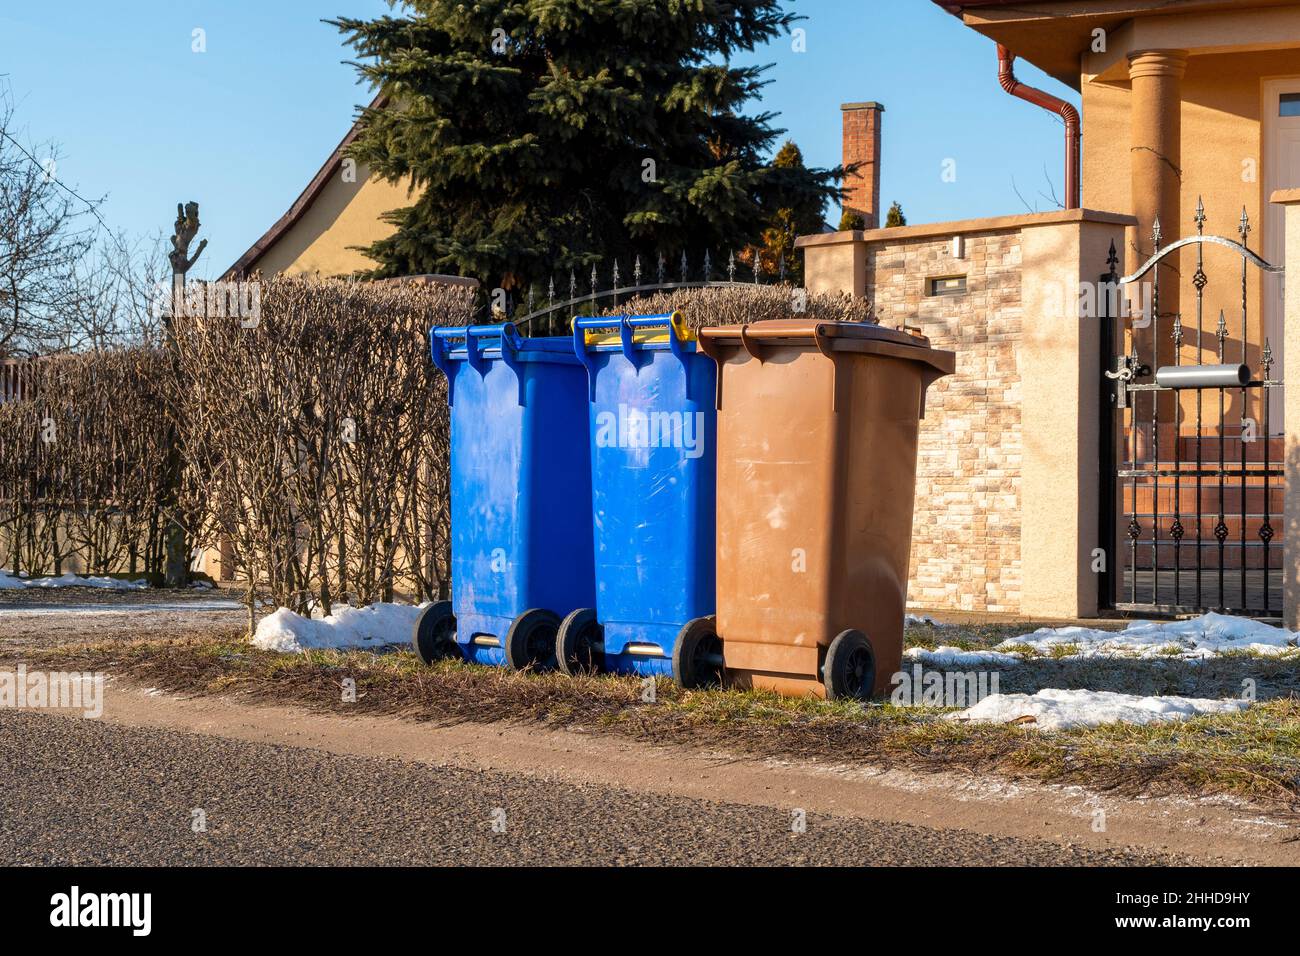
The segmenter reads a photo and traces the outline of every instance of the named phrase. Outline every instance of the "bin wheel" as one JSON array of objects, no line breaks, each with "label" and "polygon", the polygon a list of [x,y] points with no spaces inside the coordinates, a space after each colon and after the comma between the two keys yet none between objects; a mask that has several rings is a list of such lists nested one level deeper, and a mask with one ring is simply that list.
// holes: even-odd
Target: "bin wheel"
[{"label": "bin wheel", "polygon": [[450,601],[439,601],[424,609],[415,622],[412,633],[412,647],[419,658],[426,666],[440,660],[460,656],[456,643],[456,621]]},{"label": "bin wheel", "polygon": [[597,621],[595,608],[579,608],[567,615],[560,625],[556,639],[555,653],[559,670],[570,677],[599,671],[603,655],[604,627]]},{"label": "bin wheel", "polygon": [[517,617],[510,626],[506,638],[504,651],[507,663],[513,670],[551,670],[556,668],[556,640],[561,622],[557,615],[546,609],[530,609]]},{"label": "bin wheel", "polygon": [[876,672],[874,651],[868,638],[859,630],[849,629],[838,634],[828,648],[822,668],[823,682],[828,700],[848,699],[867,700],[872,696]]},{"label": "bin wheel", "polygon": [[716,616],[707,616],[693,619],[683,626],[675,641],[672,658],[673,677],[683,687],[689,689],[721,685],[724,670],[723,645],[716,631]]}]

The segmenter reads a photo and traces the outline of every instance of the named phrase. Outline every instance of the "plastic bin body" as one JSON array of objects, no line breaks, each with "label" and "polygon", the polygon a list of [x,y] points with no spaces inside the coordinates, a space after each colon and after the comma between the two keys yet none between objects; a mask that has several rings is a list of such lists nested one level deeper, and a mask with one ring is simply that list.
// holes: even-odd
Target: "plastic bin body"
[{"label": "plastic bin body", "polygon": [[589,377],[590,449],[597,617],[604,629],[604,668],[613,672],[671,676],[673,645],[682,626],[715,610],[715,502],[717,433],[715,408],[716,362],[700,352],[673,315],[601,319],[578,319],[574,328],[574,350],[587,367]]},{"label": "plastic bin body", "polygon": [[728,676],[737,686],[769,688],[786,694],[826,696],[820,669],[830,642],[845,629],[858,629],[870,640],[876,661],[875,693],[883,693],[900,666],[915,489],[918,425],[928,384],[953,370],[953,353],[932,350],[924,339],[867,324],[772,321],[738,327],[701,330],[701,345],[719,361],[719,484],[717,556],[718,624]]},{"label": "plastic bin body", "polygon": [[434,329],[430,335],[434,362],[447,374],[451,436],[450,461],[452,602],[457,624],[456,640],[467,661],[504,666],[504,641],[512,620],[525,611],[542,607],[562,616],[575,608],[592,606],[594,600],[591,499],[586,372],[573,353],[569,337],[521,339],[511,326]]}]

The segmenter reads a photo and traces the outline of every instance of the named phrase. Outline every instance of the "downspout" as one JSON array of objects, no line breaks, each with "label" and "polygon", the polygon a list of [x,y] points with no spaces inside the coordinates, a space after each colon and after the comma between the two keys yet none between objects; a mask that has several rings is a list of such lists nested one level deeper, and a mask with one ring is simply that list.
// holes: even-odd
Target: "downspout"
[{"label": "downspout", "polygon": [[1015,56],[1004,45],[998,44],[999,68],[999,81],[1004,90],[1011,95],[1058,114],[1064,119],[1066,130],[1065,205],[1067,209],[1078,209],[1081,204],[1081,126],[1079,114],[1073,105],[1043,91],[1023,84],[1016,79],[1014,72]]}]

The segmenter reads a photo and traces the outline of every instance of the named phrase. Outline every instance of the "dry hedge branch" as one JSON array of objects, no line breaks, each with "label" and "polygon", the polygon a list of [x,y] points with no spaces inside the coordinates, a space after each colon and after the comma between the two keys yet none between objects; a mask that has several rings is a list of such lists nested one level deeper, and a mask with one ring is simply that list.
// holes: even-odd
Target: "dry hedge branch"
[{"label": "dry hedge branch", "polygon": [[14,573],[62,573],[64,562],[78,554],[86,570],[96,573],[160,571],[159,515],[166,509],[163,469],[167,436],[166,361],[159,351],[144,347],[51,357],[31,362],[25,370],[26,399],[0,403],[0,547],[4,566]]},{"label": "dry hedge branch", "polygon": [[407,581],[418,597],[445,589],[446,566],[436,558],[446,537],[446,488],[425,472],[447,458],[446,388],[428,358],[427,330],[434,325],[465,324],[472,314],[473,291],[436,285],[399,285],[278,277],[261,283],[260,316],[252,328],[234,318],[203,318],[176,322],[174,338],[181,391],[178,419],[189,496],[207,517],[199,534],[207,542],[227,538],[241,576],[262,590],[277,604],[303,611],[317,605],[326,614],[341,597],[360,603],[391,598],[398,581]]},{"label": "dry hedge branch", "polygon": [[641,297],[602,311],[601,315],[640,314],[659,314],[680,311],[687,325],[694,330],[711,325],[730,325],[767,320],[802,318],[825,321],[877,322],[872,307],[867,300],[842,293],[815,293],[787,286],[755,286],[749,287],[734,286],[675,290]]}]

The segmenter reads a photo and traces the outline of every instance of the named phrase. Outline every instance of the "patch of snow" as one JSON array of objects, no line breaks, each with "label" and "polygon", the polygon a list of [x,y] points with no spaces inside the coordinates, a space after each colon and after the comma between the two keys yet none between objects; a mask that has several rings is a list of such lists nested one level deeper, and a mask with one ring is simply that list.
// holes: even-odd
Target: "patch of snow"
[{"label": "patch of snow", "polygon": [[340,607],[327,617],[305,617],[283,607],[268,615],[259,622],[252,640],[253,645],[262,649],[288,653],[299,653],[310,650],[372,648],[409,643],[413,626],[421,611],[426,605],[414,606],[378,602],[362,608],[347,606]]},{"label": "patch of snow", "polygon": [[979,650],[969,651],[950,646],[942,646],[932,649],[914,647],[908,648],[902,653],[905,660],[935,667],[958,667],[1015,666],[1022,662],[1022,655],[991,650]]},{"label": "patch of snow", "polygon": [[1196,618],[1179,621],[1134,621],[1123,631],[1111,632],[1082,627],[1041,628],[1029,634],[1005,640],[994,649],[1004,651],[1026,647],[1039,654],[1051,656],[1063,648],[1075,648],[1063,658],[1116,657],[1204,659],[1230,652],[1249,652],[1266,656],[1275,656],[1295,651],[1300,635],[1250,618],[1208,613]]},{"label": "patch of snow", "polygon": [[0,590],[38,588],[84,587],[110,590],[142,590],[150,587],[147,580],[130,581],[116,578],[91,576],[81,576],[69,573],[56,577],[30,578],[21,573],[16,577],[0,570]]},{"label": "patch of snow", "polygon": [[1112,723],[1148,724],[1158,722],[1179,721],[1200,715],[1234,713],[1246,709],[1250,702],[1237,699],[1220,700],[1171,696],[1142,696],[1100,691],[1045,689],[1033,694],[999,694],[986,697],[972,708],[945,716],[950,720],[990,723],[1019,723],[1045,731],[1054,731]]}]

